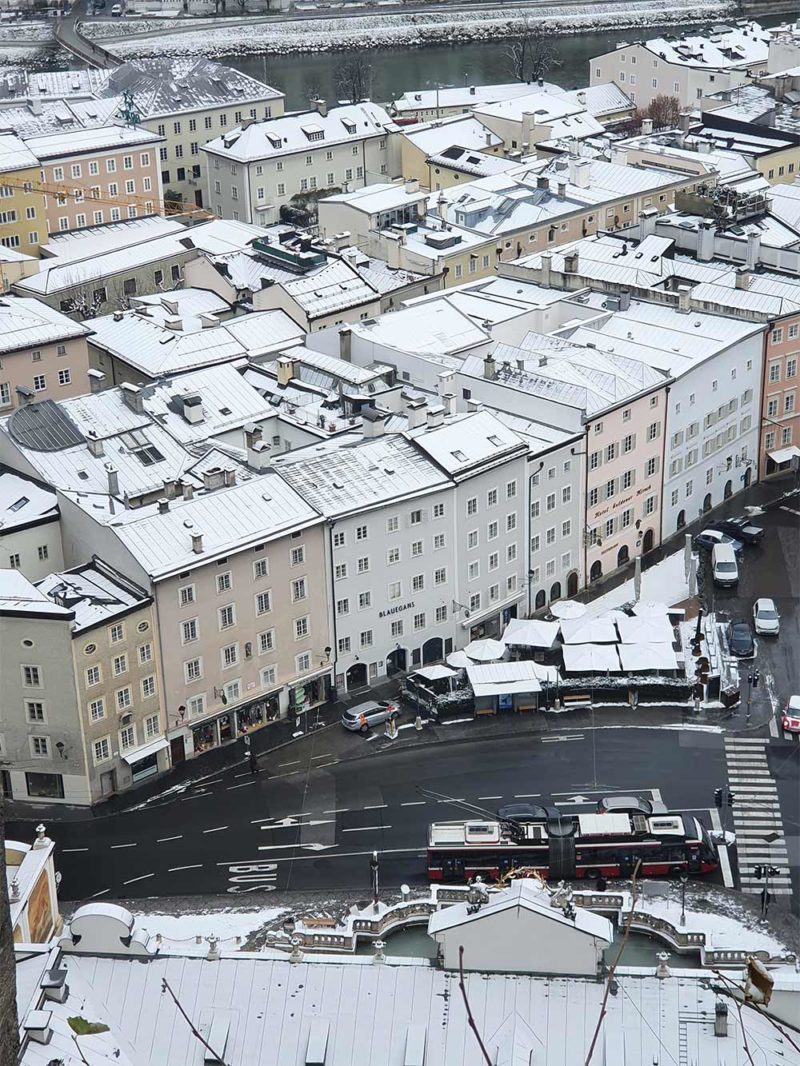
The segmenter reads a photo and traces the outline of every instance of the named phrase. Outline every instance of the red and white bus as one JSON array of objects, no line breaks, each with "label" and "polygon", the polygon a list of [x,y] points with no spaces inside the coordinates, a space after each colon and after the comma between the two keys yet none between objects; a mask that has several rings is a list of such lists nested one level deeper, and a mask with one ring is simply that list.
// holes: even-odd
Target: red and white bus
[{"label": "red and white bus", "polygon": [[427,852],[428,880],[444,882],[462,882],[479,875],[485,880],[496,880],[513,869],[532,868],[546,878],[562,879],[630,876],[639,860],[641,876],[676,876],[682,874],[707,874],[716,870],[719,862],[717,850],[706,828],[692,815],[668,813],[649,817],[637,814],[581,814],[548,821],[524,823],[474,820],[430,824]]}]

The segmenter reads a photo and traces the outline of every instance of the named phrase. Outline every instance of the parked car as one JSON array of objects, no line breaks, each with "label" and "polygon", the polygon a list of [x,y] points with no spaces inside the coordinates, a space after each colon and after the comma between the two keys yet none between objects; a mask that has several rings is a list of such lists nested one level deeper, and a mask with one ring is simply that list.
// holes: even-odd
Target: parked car
[{"label": "parked car", "polygon": [[745,544],[752,545],[758,544],[764,535],[764,528],[753,525],[747,518],[733,518],[735,519],[720,520],[713,523],[710,528],[716,529]]},{"label": "parked car", "polygon": [[754,626],[756,634],[760,634],[778,636],[780,629],[780,618],[773,600],[769,598],[760,598],[755,601],[753,609]]},{"label": "parked car", "polygon": [[398,705],[390,701],[367,701],[346,710],[342,716],[341,723],[347,730],[354,731],[367,732],[371,727],[398,719],[401,713]]},{"label": "parked car", "polygon": [[752,658],[755,653],[755,645],[750,624],[746,619],[729,622],[727,634],[729,649],[732,655],[741,658]]},{"label": "parked car", "polygon": [[794,695],[789,698],[788,703],[782,715],[782,727],[785,732],[796,733],[800,733],[800,695]]},{"label": "parked car", "polygon": [[711,559],[712,565],[712,578],[714,583],[722,587],[731,587],[738,584],[739,576],[736,554],[729,544],[722,543],[713,546]]},{"label": "parked car", "polygon": [[497,816],[501,821],[530,822],[542,822],[560,819],[561,813],[559,809],[554,807],[547,807],[530,803],[520,803],[507,805],[498,809]]},{"label": "parked car", "polygon": [[667,806],[661,802],[649,800],[644,797],[629,795],[602,797],[597,804],[597,812],[601,814],[609,813],[634,815],[639,814],[647,816],[663,814],[667,812]]},{"label": "parked car", "polygon": [[694,542],[696,547],[701,549],[711,551],[717,544],[727,544],[736,552],[743,550],[743,544],[739,541],[716,529],[707,528],[700,532],[695,538]]},{"label": "parked car", "polygon": [[112,17],[121,17],[123,12],[122,5],[118,4],[114,4],[111,9],[111,13]]}]

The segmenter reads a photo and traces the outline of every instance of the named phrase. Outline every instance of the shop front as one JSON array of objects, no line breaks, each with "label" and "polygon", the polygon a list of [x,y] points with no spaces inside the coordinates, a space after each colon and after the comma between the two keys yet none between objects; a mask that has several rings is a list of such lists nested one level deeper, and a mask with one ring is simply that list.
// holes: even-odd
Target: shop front
[{"label": "shop front", "polygon": [[326,667],[324,671],[305,677],[289,689],[289,714],[297,718],[311,710],[320,706],[330,698],[331,692],[331,667]]},{"label": "shop front", "polygon": [[519,593],[513,599],[493,607],[480,615],[472,614],[461,622],[462,627],[469,630],[469,641],[488,638],[498,639],[510,620],[517,617],[518,613],[519,601],[525,593]]},{"label": "shop front", "polygon": [[129,766],[131,773],[131,783],[136,784],[154,775],[167,768],[165,757],[161,756],[162,765],[159,767],[159,754],[169,748],[169,741],[162,737],[130,752],[121,753],[121,758]]},{"label": "shop front", "polygon": [[224,710],[213,717],[189,727],[194,755],[201,754],[213,748],[232,742],[246,733],[251,733],[280,718],[280,688],[274,692],[260,697],[238,707]]}]

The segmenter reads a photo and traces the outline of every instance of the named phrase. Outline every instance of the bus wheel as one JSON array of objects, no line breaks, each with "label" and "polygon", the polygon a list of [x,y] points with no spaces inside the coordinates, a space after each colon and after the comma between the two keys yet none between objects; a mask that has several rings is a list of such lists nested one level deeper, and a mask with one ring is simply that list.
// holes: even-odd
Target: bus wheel
[{"label": "bus wheel", "polygon": [[600,871],[595,868],[591,868],[586,870],[584,875],[585,879],[592,880],[597,880],[600,875]]},{"label": "bus wheel", "polygon": [[682,875],[684,871],[682,867],[678,866],[673,866],[670,870],[670,876],[673,878],[678,878]]}]

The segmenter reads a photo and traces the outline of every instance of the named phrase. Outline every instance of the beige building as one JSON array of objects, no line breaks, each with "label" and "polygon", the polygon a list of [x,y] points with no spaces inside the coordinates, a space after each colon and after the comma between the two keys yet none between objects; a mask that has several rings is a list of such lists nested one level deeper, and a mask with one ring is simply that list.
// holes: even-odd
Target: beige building
[{"label": "beige building", "polygon": [[422,124],[395,127],[400,150],[400,166],[403,179],[415,180],[424,188],[432,188],[428,161],[431,156],[439,156],[456,147],[491,157],[504,157],[504,140],[485,123],[472,115],[458,115]]},{"label": "beige building", "polygon": [[0,302],[0,414],[7,413],[23,403],[47,399],[59,400],[89,392],[87,335],[91,332],[87,327],[35,299],[10,296]]}]

